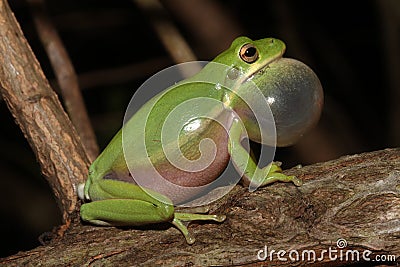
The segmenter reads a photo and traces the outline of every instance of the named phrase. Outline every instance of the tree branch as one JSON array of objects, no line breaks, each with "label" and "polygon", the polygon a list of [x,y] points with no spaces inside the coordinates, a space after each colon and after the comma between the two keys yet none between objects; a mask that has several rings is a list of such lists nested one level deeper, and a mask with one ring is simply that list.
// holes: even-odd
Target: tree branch
[{"label": "tree branch", "polygon": [[6,1],[0,0],[0,91],[7,105],[33,150],[41,166],[41,170],[51,187],[63,213],[64,222],[69,223],[72,218],[72,214],[76,211],[78,202],[75,191],[75,185],[85,181],[89,161],[77,135],[68,117],[64,111],[55,93],[51,88],[43,73],[16,20]]},{"label": "tree branch", "polygon": [[[321,266],[337,266],[347,264],[351,261],[329,259],[329,253],[322,254],[322,250],[337,249],[336,256],[351,250],[359,251],[361,260],[362,253],[368,249],[373,253],[367,256],[373,260],[375,255],[396,255],[398,265],[400,258],[400,148],[343,157],[336,160],[289,170],[287,174],[295,174],[305,182],[300,188],[288,183],[277,183],[250,193],[243,187],[237,186],[227,196],[211,205],[212,213],[222,213],[227,215],[227,220],[220,224],[193,224],[190,228],[197,240],[192,246],[187,245],[182,235],[175,229],[166,224],[138,229],[130,228],[100,227],[78,224],[73,227],[62,240],[55,240],[47,246],[42,246],[27,252],[22,252],[3,260],[3,263],[21,266],[26,264],[35,265],[46,263],[46,266],[72,265],[121,266],[143,265],[148,266],[208,266],[212,265],[225,266],[235,265],[262,266],[268,265],[291,266],[295,264]],[[275,253],[270,261],[268,253],[267,261],[258,261],[257,255],[266,245],[269,253],[273,250],[298,251],[301,258],[303,251],[315,250],[316,257],[322,256],[323,260],[307,261],[279,261]],[[336,242],[339,238],[347,240],[347,246],[342,250],[338,249]]]},{"label": "tree branch", "polygon": [[95,135],[89,119],[78,82],[78,78],[75,72],[73,65],[63,44],[55,28],[51,22],[45,10],[45,5],[43,0],[29,0],[28,2],[31,8],[33,16],[33,19],[41,41],[46,51],[58,81],[66,108],[73,123],[76,128],[89,157],[90,161],[93,162],[99,153],[99,149],[97,144]]}]

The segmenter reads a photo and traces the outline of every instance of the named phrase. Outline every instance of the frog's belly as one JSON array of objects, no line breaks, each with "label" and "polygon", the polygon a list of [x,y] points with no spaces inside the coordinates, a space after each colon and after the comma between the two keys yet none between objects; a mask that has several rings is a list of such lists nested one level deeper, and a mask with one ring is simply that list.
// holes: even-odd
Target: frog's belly
[{"label": "frog's belly", "polygon": [[[175,203],[180,203],[192,198],[198,194],[205,190],[205,186],[217,179],[225,169],[229,163],[228,142],[228,135],[224,127],[217,123],[208,121],[210,122],[204,124],[203,129],[198,129],[192,132],[186,132],[183,138],[185,142],[180,146],[180,150],[184,159],[178,160],[173,164],[168,160],[164,153],[161,155],[149,155],[152,162],[152,166],[157,166],[150,173],[148,167],[140,166],[134,170],[132,174],[140,185],[144,186],[169,197]],[[201,140],[207,140],[208,144],[213,144],[211,148],[203,150],[201,154],[199,148]],[[201,138],[199,138],[199,132],[201,132]]]}]

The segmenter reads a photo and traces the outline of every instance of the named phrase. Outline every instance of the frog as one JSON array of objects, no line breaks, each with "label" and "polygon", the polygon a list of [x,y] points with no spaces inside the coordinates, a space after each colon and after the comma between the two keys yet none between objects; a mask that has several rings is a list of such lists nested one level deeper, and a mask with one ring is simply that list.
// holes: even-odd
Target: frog
[{"label": "frog", "polygon": [[[87,182],[78,186],[78,195],[84,202],[80,208],[80,217],[85,222],[102,226],[128,226],[132,227],[151,224],[171,223],[182,233],[188,244],[193,244],[195,239],[188,229],[186,223],[200,220],[222,222],[226,219],[226,215],[216,214],[207,214],[207,207],[193,209],[193,213],[176,209],[176,204],[189,199],[200,193],[198,188],[202,188],[219,177],[228,164],[232,161],[244,184],[256,188],[276,182],[289,182],[301,187],[302,181],[295,176],[284,174],[279,162],[272,161],[263,167],[259,167],[256,159],[242,143],[244,138],[263,144],[269,143],[262,138],[264,129],[258,125],[254,114],[249,111],[249,104],[242,98],[252,99],[263,98],[279,124],[276,127],[276,141],[278,146],[287,146],[295,142],[318,121],[321,112],[323,99],[322,88],[316,75],[307,66],[283,59],[286,46],[284,42],[275,38],[267,38],[255,40],[243,36],[235,39],[227,50],[221,53],[195,75],[173,85],[144,104],[127,122],[90,166]],[[178,140],[170,147],[181,152],[191,163],[203,155],[200,148],[202,140],[207,139],[214,141],[214,156],[205,168],[194,171],[187,171],[171,163],[165,150],[172,141],[162,142],[162,124],[167,120],[167,116],[181,103],[197,98],[207,98],[220,103],[217,108],[205,107],[206,112],[210,113],[210,117],[201,117],[195,111],[188,110],[177,115],[186,126],[178,131]],[[155,172],[172,184],[191,189],[181,193],[151,178]],[[293,90],[299,91],[298,95],[305,95],[297,87],[308,88],[306,100],[291,99]],[[135,180],[135,176],[140,174],[147,179],[149,187],[138,184]],[[249,88],[248,83],[255,85],[261,94],[256,96]],[[213,83],[197,83],[193,81],[208,80],[212,77]],[[300,102],[301,106],[291,112],[292,106]],[[217,117],[222,117],[223,124],[213,121]],[[128,149],[133,151],[128,157],[124,151]],[[137,146],[138,140],[142,140],[142,147]],[[211,63],[218,64],[218,71]],[[303,103],[307,111],[302,113]],[[206,102],[199,102],[200,107]]]}]

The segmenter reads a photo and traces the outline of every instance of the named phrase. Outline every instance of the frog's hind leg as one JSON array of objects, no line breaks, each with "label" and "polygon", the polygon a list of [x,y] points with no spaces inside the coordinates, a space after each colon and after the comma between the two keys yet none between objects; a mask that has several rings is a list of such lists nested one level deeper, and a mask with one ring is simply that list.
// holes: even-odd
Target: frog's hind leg
[{"label": "frog's hind leg", "polygon": [[98,225],[107,226],[125,226],[129,225],[133,226],[149,224],[169,221],[173,219],[174,213],[173,206],[157,205],[157,203],[153,203],[141,200],[133,199],[109,199],[105,200],[95,201],[81,205],[80,213],[82,220]]}]

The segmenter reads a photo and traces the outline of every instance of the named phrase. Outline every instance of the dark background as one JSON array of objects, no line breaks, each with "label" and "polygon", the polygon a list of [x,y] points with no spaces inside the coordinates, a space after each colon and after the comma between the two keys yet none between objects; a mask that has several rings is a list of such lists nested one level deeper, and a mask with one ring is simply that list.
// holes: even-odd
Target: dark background
[{"label": "dark background", "polygon": [[[226,48],[236,36],[245,35],[253,39],[275,37],[283,40],[287,46],[286,57],[293,57],[306,63],[317,73],[324,88],[325,100],[323,115],[317,127],[294,146],[277,150],[276,159],[284,163],[283,168],[329,160],[344,155],[398,146],[400,142],[399,117],[400,52],[400,1],[395,0],[331,1],[306,0],[302,1],[277,0],[259,1],[239,0],[211,1],[177,0],[163,1],[172,19],[200,60],[210,60]],[[121,126],[125,109],[136,88],[149,77],[165,67],[174,64],[153,30],[147,16],[131,1],[87,0],[83,1],[50,0],[46,1],[48,12],[69,53],[79,78],[87,108],[101,148],[103,148]],[[0,156],[1,220],[1,257],[39,245],[38,236],[61,223],[61,217],[51,190],[42,176],[31,149],[16,125],[4,102],[0,100],[1,123],[0,142],[3,152]],[[10,1],[11,7],[53,87],[57,90],[57,85],[45,52],[38,38],[27,1]],[[140,63],[147,67],[134,68]],[[114,70],[120,70],[120,75],[116,76]]]}]

